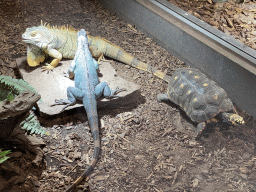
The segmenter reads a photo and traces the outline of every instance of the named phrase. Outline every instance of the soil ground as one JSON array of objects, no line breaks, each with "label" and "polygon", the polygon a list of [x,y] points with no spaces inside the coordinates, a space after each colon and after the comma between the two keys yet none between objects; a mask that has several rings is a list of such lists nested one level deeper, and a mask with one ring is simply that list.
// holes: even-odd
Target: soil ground
[{"label": "soil ground", "polygon": [[[228,126],[222,123],[216,123],[211,125],[204,134],[201,141],[195,142],[192,138],[194,134],[195,126],[179,108],[171,103],[157,103],[156,98],[157,94],[165,92],[167,84],[150,74],[127,66],[116,61],[110,61],[120,77],[141,85],[141,96],[131,105],[114,109],[104,108],[98,109],[100,123],[101,149],[101,154],[99,162],[87,181],[80,186],[76,191],[91,191],[122,192],[129,191],[140,192],[198,191],[253,192],[256,188],[256,156],[255,145],[256,139],[255,126],[251,117],[238,109],[240,115],[244,117],[246,125],[242,126]],[[101,36],[124,49],[140,60],[167,72],[170,76],[177,68],[186,67],[184,63],[171,55],[152,40],[141,33],[137,29],[113,15],[96,1],[56,0],[35,1],[29,0],[25,1],[5,0],[0,2],[0,51],[1,63],[0,68],[1,74],[17,77],[17,71],[15,67],[15,59],[26,55],[26,46],[21,43],[21,35],[27,27],[38,26],[42,20],[53,25],[71,25],[78,29],[84,28],[89,31],[91,36]],[[50,132],[50,136],[43,136],[45,157],[41,165],[33,167],[31,163],[35,157],[35,154],[26,153],[21,147],[5,143],[0,146],[4,150],[11,149],[14,154],[8,161],[15,166],[14,170],[2,165],[0,169],[1,176],[5,173],[9,177],[0,177],[0,184],[6,184],[10,179],[15,180],[4,190],[12,192],[34,191],[43,192],[62,191],[73,181],[77,178],[91,161],[93,150],[93,143],[86,114],[83,108],[79,108],[51,117],[38,117],[41,124]]]}]

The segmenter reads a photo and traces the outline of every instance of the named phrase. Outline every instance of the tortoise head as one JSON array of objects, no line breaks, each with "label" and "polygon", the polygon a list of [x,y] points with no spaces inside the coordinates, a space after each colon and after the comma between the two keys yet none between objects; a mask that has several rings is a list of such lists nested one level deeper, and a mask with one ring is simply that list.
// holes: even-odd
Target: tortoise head
[{"label": "tortoise head", "polygon": [[243,117],[242,117],[237,114],[233,113],[223,113],[222,116],[224,122],[226,122],[230,123],[234,125],[243,124],[245,123]]}]

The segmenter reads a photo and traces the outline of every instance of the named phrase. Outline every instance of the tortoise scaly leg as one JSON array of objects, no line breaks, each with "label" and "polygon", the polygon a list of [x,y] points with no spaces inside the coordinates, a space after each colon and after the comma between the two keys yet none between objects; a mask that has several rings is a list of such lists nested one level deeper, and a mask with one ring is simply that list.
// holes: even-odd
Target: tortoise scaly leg
[{"label": "tortoise scaly leg", "polygon": [[198,124],[196,130],[196,132],[194,138],[195,140],[199,140],[201,137],[202,133],[206,126],[206,123],[204,122],[202,122]]}]

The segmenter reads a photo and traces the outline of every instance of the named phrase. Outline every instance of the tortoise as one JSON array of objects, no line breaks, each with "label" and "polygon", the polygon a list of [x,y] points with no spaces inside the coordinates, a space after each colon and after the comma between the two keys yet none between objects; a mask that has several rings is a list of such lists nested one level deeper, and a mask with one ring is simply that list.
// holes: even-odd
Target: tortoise
[{"label": "tortoise", "polygon": [[172,77],[170,77],[168,84],[168,89],[166,94],[158,94],[157,97],[158,102],[166,101],[168,100],[180,106],[184,110],[191,120],[198,123],[196,130],[195,139],[200,139],[201,135],[207,124],[217,116],[222,118],[223,122],[226,122],[233,125],[244,124],[244,121],[242,117],[238,115],[234,108],[232,101],[228,97],[224,89],[220,87],[213,81],[209,79],[202,73],[198,70],[193,68],[178,68],[174,73]]}]

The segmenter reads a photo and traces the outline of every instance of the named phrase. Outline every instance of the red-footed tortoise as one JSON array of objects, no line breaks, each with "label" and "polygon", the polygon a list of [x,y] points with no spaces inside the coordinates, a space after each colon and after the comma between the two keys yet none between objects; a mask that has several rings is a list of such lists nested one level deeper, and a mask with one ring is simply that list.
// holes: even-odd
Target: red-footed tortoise
[{"label": "red-footed tortoise", "polygon": [[244,124],[243,118],[235,113],[234,107],[231,101],[228,97],[224,89],[218,86],[214,81],[210,80],[202,73],[199,70],[191,68],[178,68],[168,82],[168,89],[166,94],[159,94],[157,97],[158,102],[169,100],[174,103],[180,106],[186,113],[192,121],[199,123],[196,130],[195,139],[199,139],[208,121],[217,115],[222,118],[223,122],[227,122],[235,125],[240,124]]}]

